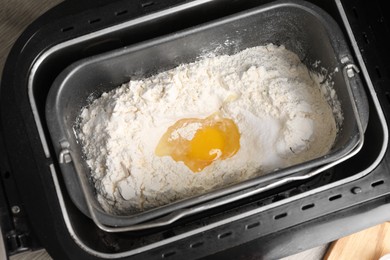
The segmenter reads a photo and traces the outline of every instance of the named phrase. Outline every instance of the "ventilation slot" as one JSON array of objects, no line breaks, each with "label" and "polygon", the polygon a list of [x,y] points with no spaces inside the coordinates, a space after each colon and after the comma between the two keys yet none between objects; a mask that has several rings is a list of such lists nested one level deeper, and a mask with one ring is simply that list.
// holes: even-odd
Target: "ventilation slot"
[{"label": "ventilation slot", "polygon": [[260,226],[260,222],[256,222],[246,225],[246,228],[247,230]]},{"label": "ventilation slot", "polygon": [[390,92],[386,92],[385,94],[388,102],[390,103]]},{"label": "ventilation slot", "polygon": [[384,180],[380,180],[378,181],[374,182],[370,185],[374,188],[383,184],[384,184]]},{"label": "ventilation slot", "polygon": [[274,219],[277,220],[285,217],[289,214],[285,213],[284,213],[274,216]]},{"label": "ventilation slot", "polygon": [[5,171],[3,175],[5,179],[9,179],[11,175],[9,171],[6,171],[6,173]]},{"label": "ventilation slot", "polygon": [[171,230],[169,230],[167,231],[162,233],[163,238],[166,239],[170,238],[174,236],[175,236],[175,232]]},{"label": "ventilation slot", "polygon": [[284,195],[279,194],[279,195],[274,196],[272,200],[272,202],[276,202],[282,200],[286,198],[286,196]]},{"label": "ventilation slot", "polygon": [[190,248],[196,248],[200,247],[204,245],[204,242],[202,241],[198,242],[197,242],[190,245]]},{"label": "ventilation slot", "polygon": [[101,19],[99,18],[95,18],[97,19],[89,20],[88,23],[91,24],[96,23],[101,21]]},{"label": "ventilation slot", "polygon": [[230,231],[222,234],[220,234],[218,235],[218,239],[223,239],[228,237],[232,235],[234,233]]},{"label": "ventilation slot", "polygon": [[169,251],[171,252],[164,253],[162,254],[162,258],[168,258],[176,254],[176,252],[174,251]]},{"label": "ventilation slot", "polygon": [[302,206],[302,209],[301,207],[302,211],[304,211],[315,207],[315,204],[311,203],[313,204],[309,204]]},{"label": "ventilation slot", "polygon": [[358,14],[357,9],[356,7],[352,7],[352,10],[354,14],[357,19],[359,18]]},{"label": "ventilation slot", "polygon": [[152,1],[149,1],[145,2],[141,4],[142,8],[144,8],[154,5],[154,2]]},{"label": "ventilation slot", "polygon": [[256,203],[257,205],[257,206],[261,207],[265,205],[265,203],[261,201],[260,201]]},{"label": "ventilation slot", "polygon": [[342,196],[341,194],[337,194],[339,195],[335,195],[329,198],[329,201],[334,201],[343,197]]},{"label": "ventilation slot", "polygon": [[382,78],[381,72],[378,66],[377,67],[376,65],[375,70],[377,74],[378,78]]},{"label": "ventilation slot", "polygon": [[123,10],[121,11],[115,12],[115,16],[120,16],[125,14],[129,12],[127,10]]},{"label": "ventilation slot", "polygon": [[69,26],[69,27],[62,28],[61,31],[64,32],[70,31],[74,29],[74,27],[73,26]]}]

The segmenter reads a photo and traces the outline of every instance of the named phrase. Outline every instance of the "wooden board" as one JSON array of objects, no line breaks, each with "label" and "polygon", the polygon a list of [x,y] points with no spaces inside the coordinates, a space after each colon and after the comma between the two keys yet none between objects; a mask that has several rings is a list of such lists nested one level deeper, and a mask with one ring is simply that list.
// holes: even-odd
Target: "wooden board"
[{"label": "wooden board", "polygon": [[377,260],[381,257],[386,254],[390,254],[390,222],[386,222],[384,223],[351,235],[338,240],[332,243],[323,260],[357,260],[355,259],[364,260]]}]

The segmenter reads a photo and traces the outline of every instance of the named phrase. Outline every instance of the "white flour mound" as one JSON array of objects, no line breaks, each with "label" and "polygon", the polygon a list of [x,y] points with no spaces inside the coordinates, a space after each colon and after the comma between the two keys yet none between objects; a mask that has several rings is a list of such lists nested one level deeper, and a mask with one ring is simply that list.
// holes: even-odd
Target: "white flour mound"
[{"label": "white flour mound", "polygon": [[[207,58],[194,63],[181,65],[173,69],[142,80],[134,80],[104,94],[82,110],[80,117],[80,130],[78,134],[94,181],[98,199],[104,209],[114,214],[126,214],[156,207],[181,199],[190,197],[267,173],[276,169],[303,162],[326,154],[331,148],[343,119],[340,109],[340,105],[330,83],[326,82],[321,84],[323,77],[310,72],[300,61],[297,55],[281,47],[270,44],[245,50],[232,56],[222,56]],[[169,127],[181,118],[204,118],[218,111],[223,117],[232,119],[236,124],[240,132],[240,149],[232,158],[216,161],[199,173],[194,173],[181,162],[176,162],[170,156],[159,157],[155,155],[155,149],[161,137]],[[177,132],[188,139],[193,138],[195,126],[189,126]]]}]

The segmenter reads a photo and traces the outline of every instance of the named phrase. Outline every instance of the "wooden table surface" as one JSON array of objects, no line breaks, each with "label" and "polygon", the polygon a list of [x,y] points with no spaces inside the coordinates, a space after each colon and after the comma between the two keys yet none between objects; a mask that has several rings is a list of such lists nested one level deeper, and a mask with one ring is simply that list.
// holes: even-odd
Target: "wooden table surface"
[{"label": "wooden table surface", "polygon": [[346,260],[353,260],[357,259],[370,260],[378,260],[383,256],[390,253],[390,222],[387,222],[380,225],[375,226],[361,231],[346,237],[340,239],[336,241],[330,246],[328,251],[323,260],[337,260],[341,259]]}]

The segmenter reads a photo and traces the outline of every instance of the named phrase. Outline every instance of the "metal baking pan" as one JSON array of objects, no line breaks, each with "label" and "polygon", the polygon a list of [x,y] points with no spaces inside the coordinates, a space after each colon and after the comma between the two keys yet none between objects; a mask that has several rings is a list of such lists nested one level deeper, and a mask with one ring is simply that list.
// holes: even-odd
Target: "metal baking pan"
[{"label": "metal baking pan", "polygon": [[[171,223],[181,217],[232,201],[281,184],[298,179],[309,177],[346,159],[356,153],[357,147],[361,147],[365,128],[368,121],[368,103],[359,77],[351,72],[353,60],[344,37],[336,22],[327,14],[316,6],[302,1],[277,1],[272,3],[162,37],[80,60],[66,68],[55,80],[48,95],[46,105],[46,120],[55,151],[59,158],[59,163],[66,187],[72,200],[81,211],[90,216],[102,227],[127,227],[151,220],[159,226]],[[268,44],[283,45],[297,54],[304,63],[314,72],[324,68],[329,72],[339,71],[332,75],[335,90],[341,103],[344,119],[343,124],[331,151],[325,156],[283,169],[224,188],[147,211],[127,216],[117,216],[105,212],[96,199],[94,187],[89,178],[90,170],[84,160],[81,147],[76,138],[74,131],[76,120],[82,108],[88,104],[88,99],[92,94],[96,96],[117,87],[131,78],[142,78],[158,72],[170,69],[180,64],[192,62],[207,53],[224,54],[233,54],[250,47]],[[315,66],[316,61],[320,61],[320,67]],[[163,217],[161,222],[155,221],[159,217]],[[150,227],[141,225],[139,229]]]}]

